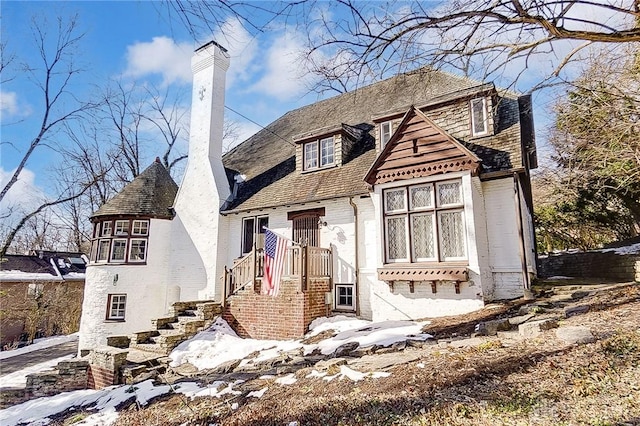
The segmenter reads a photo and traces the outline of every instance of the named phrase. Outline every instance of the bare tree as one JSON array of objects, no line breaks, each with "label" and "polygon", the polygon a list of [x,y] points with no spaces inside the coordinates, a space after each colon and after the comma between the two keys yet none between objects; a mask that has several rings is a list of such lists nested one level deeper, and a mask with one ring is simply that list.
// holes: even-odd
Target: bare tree
[{"label": "bare tree", "polygon": [[[70,88],[82,70],[76,63],[75,56],[83,36],[79,29],[77,15],[67,19],[57,18],[54,34],[49,34],[46,20],[33,20],[32,29],[36,50],[40,60],[39,64],[24,64],[22,70],[40,91],[42,104],[38,110],[41,114],[35,136],[29,141],[13,143],[4,140],[2,144],[12,144],[15,148],[24,152],[15,170],[0,192],[0,199],[8,213],[15,215],[13,220],[6,219],[3,224],[3,237],[0,247],[0,257],[5,254],[20,230],[37,216],[51,207],[60,205],[76,198],[83,194],[90,184],[77,183],[73,186],[64,187],[57,195],[50,196],[29,212],[6,204],[5,196],[18,181],[35,150],[40,147],[51,148],[51,137],[72,122],[78,122],[85,118],[85,114],[97,107],[97,103],[81,101],[72,94]],[[8,71],[3,67],[2,72]],[[18,213],[20,218],[15,218]]]},{"label": "bare tree", "polygon": [[210,34],[220,29],[227,20],[232,18],[238,20],[252,33],[260,32],[277,17],[294,16],[296,4],[306,1],[292,2],[279,1],[275,2],[220,1],[215,2],[203,0],[167,0],[157,3],[157,7],[161,13],[166,12],[169,17],[177,19],[179,23],[188,29],[196,41],[203,36],[210,38]]},{"label": "bare tree", "polygon": [[560,74],[566,65],[577,58],[581,51],[595,44],[620,44],[640,41],[640,4],[639,0],[604,1],[580,0],[533,1],[508,0],[502,1],[485,0],[475,1],[449,0],[442,3],[428,2],[366,2],[351,0],[338,0],[329,13],[316,12],[325,9],[323,2],[305,3],[308,29],[310,66],[321,78],[319,88],[341,91],[353,87],[354,80],[359,83],[391,73],[403,72],[427,65],[449,69],[482,78],[499,75],[505,71],[505,64],[516,63],[513,79],[517,79],[520,72],[540,60],[545,60],[546,74],[537,85],[543,85]]},{"label": "bare tree", "polygon": [[79,118],[86,111],[96,107],[93,103],[78,101],[69,91],[69,86],[82,69],[76,66],[74,55],[78,45],[84,34],[79,31],[78,27],[77,16],[73,16],[67,20],[57,18],[57,30],[55,36],[55,46],[52,52],[48,48],[49,36],[46,29],[46,23],[34,21],[32,27],[35,43],[41,61],[42,69],[26,63],[23,67],[25,72],[30,76],[32,81],[41,91],[43,104],[41,109],[42,115],[37,134],[28,144],[22,158],[11,177],[0,192],[0,202],[4,199],[8,191],[14,186],[34,151],[40,146],[46,142],[48,137],[58,128],[65,123]]}]

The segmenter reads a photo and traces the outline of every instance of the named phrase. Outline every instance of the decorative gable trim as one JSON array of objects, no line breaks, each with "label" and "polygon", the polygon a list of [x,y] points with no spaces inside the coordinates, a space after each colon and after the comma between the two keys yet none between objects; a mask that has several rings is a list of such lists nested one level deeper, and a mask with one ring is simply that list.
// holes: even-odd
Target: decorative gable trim
[{"label": "decorative gable trim", "polygon": [[376,160],[366,175],[364,180],[371,185],[428,176],[456,171],[468,170],[477,173],[481,161],[477,156],[462,145],[440,128],[423,113],[412,106],[406,113],[397,129]]}]

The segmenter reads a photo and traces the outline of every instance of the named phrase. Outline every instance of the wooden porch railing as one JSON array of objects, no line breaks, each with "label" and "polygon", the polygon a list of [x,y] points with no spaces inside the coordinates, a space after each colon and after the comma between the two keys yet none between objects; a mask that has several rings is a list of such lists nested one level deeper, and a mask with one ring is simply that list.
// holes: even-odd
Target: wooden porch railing
[{"label": "wooden porch railing", "polygon": [[[318,247],[296,245],[287,248],[283,267],[282,278],[293,279],[299,279],[302,291],[306,290],[309,279],[318,278],[330,278],[332,274],[332,250]],[[224,280],[226,293],[225,298],[234,294],[248,285],[255,285],[256,281],[261,279],[264,274],[264,249],[255,249],[244,257],[235,262],[230,269],[225,268]]]}]

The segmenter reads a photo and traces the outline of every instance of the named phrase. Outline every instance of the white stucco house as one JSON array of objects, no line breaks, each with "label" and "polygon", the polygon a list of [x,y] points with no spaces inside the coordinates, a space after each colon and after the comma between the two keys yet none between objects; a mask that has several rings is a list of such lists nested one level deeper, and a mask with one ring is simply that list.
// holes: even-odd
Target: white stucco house
[{"label": "white stucco house", "polygon": [[[173,301],[215,300],[225,304],[225,317],[236,318],[235,325],[250,335],[284,337],[282,332],[267,334],[252,329],[257,315],[280,322],[289,314],[300,317],[303,329],[316,316],[339,311],[374,320],[409,319],[458,314],[481,308],[488,301],[522,297],[536,271],[529,170],[537,166],[530,98],[448,73],[421,69],[290,111],[224,155],[222,149],[225,74],[230,62],[224,49],[212,41],[196,51],[192,61],[193,81],[189,161],[178,191],[160,163],[154,164],[94,215],[94,249],[88,269],[80,347],[102,344],[107,335],[128,333],[147,327],[151,318],[163,315]],[[264,226],[292,240],[282,278],[289,286],[278,299],[260,294]],[[304,306],[299,310],[292,305],[299,295]]]}]

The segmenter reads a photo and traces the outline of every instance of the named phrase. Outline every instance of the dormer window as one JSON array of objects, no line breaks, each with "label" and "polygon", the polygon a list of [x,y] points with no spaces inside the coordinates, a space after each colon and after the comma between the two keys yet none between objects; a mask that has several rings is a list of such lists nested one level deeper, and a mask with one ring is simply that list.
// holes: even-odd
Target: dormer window
[{"label": "dormer window", "polygon": [[392,134],[392,123],[391,121],[387,121],[380,124],[380,149],[383,149],[386,144],[390,139]]},{"label": "dormer window", "polygon": [[303,169],[306,171],[329,166],[335,163],[334,153],[335,149],[334,138],[330,137],[315,141],[305,143],[303,147]]},{"label": "dormer window", "polygon": [[488,133],[488,124],[487,115],[486,100],[483,96],[482,98],[478,98],[470,100],[471,118],[472,136],[479,136],[484,135]]}]

